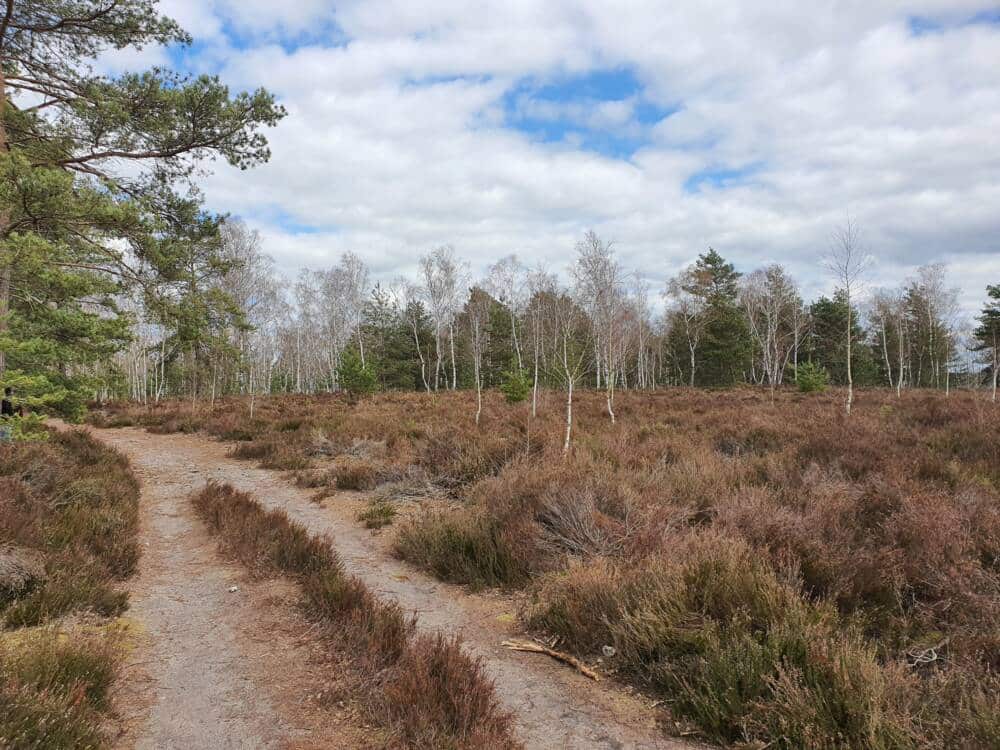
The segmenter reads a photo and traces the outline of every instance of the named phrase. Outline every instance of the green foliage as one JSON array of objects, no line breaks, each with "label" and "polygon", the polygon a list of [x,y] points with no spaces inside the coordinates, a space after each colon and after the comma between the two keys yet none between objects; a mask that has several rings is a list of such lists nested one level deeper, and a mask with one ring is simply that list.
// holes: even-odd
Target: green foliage
[{"label": "green foliage", "polygon": [[[839,290],[832,299],[823,296],[809,307],[812,321],[812,330],[807,342],[807,350],[811,360],[825,368],[832,383],[843,386],[847,382],[846,339],[848,308],[844,294]],[[852,374],[855,386],[867,386],[877,383],[878,372],[870,347],[866,345],[857,310],[851,309]]]},{"label": "green foliage", "polygon": [[[695,384],[703,386],[730,386],[740,379],[749,351],[749,332],[745,318],[737,302],[740,273],[716,251],[711,249],[700,255],[691,270],[683,289],[704,300],[706,321],[695,355]],[[668,339],[668,348],[684,383],[690,382],[690,357],[683,324],[675,321]]]},{"label": "green foliage", "polygon": [[366,528],[373,529],[381,528],[392,523],[393,520],[397,514],[397,510],[391,503],[381,499],[374,499],[365,510],[358,514],[357,519],[363,523]]},{"label": "green foliage", "polygon": [[[420,302],[412,301],[402,310],[392,295],[376,285],[364,307],[362,329],[366,342],[366,355],[378,377],[380,388],[384,390],[420,390],[424,388],[420,370],[420,355],[417,350],[417,340],[425,353],[431,351],[434,339],[429,319]],[[418,331],[415,341],[413,327]]]},{"label": "green foliage", "polygon": [[504,373],[500,388],[507,402],[512,404],[522,402],[526,400],[531,392],[531,381],[526,371],[513,369],[513,371]]},{"label": "green foliage", "polygon": [[[180,342],[204,341],[205,322],[227,306],[200,287],[196,294],[178,295],[176,284],[195,246],[211,255],[219,223],[199,213],[197,193],[181,197],[201,161],[219,156],[242,169],[267,160],[269,153],[261,128],[276,124],[285,112],[266,91],[233,94],[216,78],[202,75],[191,79],[160,69],[111,77],[95,74],[94,60],[110,49],[140,48],[148,44],[189,44],[190,38],[171,20],[158,15],[149,0],[123,0],[108,5],[88,1],[38,0],[10,5],[0,42],[7,80],[0,96],[0,365],[0,378],[30,378],[23,390],[35,400],[32,407],[77,419],[98,384],[92,373],[110,376],[104,364],[129,341],[131,321],[117,303],[130,293],[141,295]],[[44,109],[8,107],[9,100],[26,92],[46,100]]]},{"label": "green foliage", "polygon": [[1000,355],[997,350],[1000,346],[1000,284],[987,286],[987,294],[989,299],[978,318],[978,325],[973,333],[975,341],[975,350],[982,352],[988,352],[989,365],[991,374],[995,362]]},{"label": "green foliage", "polygon": [[670,700],[673,712],[696,723],[708,737],[723,742],[768,742],[783,748],[811,747],[884,749],[909,747],[906,718],[895,714],[889,672],[877,663],[873,649],[848,629],[842,629],[833,610],[826,604],[813,604],[801,598],[793,588],[779,581],[766,563],[743,543],[706,534],[681,541],[675,554],[646,561],[640,568],[623,573],[603,565],[579,568],[550,578],[529,618],[532,625],[563,636],[572,648],[604,644],[616,647],[615,666]]},{"label": "green foliage", "polygon": [[352,395],[363,395],[375,392],[378,386],[377,376],[370,364],[363,364],[357,351],[352,347],[343,352],[337,371],[339,384],[343,390]]},{"label": "green foliage", "polygon": [[799,392],[808,393],[814,393],[823,392],[826,388],[829,378],[828,374],[825,369],[820,366],[810,362],[806,362],[798,366],[797,371],[797,384]]}]

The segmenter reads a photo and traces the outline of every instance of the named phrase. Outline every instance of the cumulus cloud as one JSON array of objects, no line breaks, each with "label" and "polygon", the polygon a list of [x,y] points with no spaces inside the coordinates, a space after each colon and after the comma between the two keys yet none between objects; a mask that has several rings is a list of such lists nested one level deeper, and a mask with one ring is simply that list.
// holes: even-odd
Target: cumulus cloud
[{"label": "cumulus cloud", "polygon": [[[836,226],[850,210],[878,261],[872,283],[894,283],[924,262],[946,260],[970,310],[980,303],[985,282],[996,279],[1000,242],[1000,78],[1000,19],[983,2],[947,1],[799,3],[604,1],[593,0],[472,4],[455,0],[280,3],[174,0],[161,5],[201,41],[184,62],[216,71],[234,88],[265,86],[277,94],[291,114],[270,136],[272,163],[247,173],[220,167],[204,186],[211,208],[241,215],[262,232],[281,268],[331,264],[346,249],[363,255],[381,278],[411,271],[420,252],[450,242],[478,271],[510,251],[558,270],[569,262],[574,242],[588,227],[615,241],[622,259],[657,286],[711,244],[747,272],[763,262],[784,262],[811,294],[831,289],[818,263]],[[595,73],[623,71],[634,81],[634,91],[577,90],[567,83]],[[558,96],[539,96],[546,84],[559,85]],[[525,123],[559,125],[541,132]]]}]

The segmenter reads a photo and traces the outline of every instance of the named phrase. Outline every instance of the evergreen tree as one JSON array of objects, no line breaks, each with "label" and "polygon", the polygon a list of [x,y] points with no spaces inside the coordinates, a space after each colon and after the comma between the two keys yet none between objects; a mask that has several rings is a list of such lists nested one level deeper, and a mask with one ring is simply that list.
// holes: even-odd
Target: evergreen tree
[{"label": "evergreen tree", "polygon": [[732,385],[740,379],[749,354],[749,333],[745,319],[737,301],[741,274],[714,249],[709,248],[708,252],[700,255],[694,265],[694,272],[686,290],[705,299],[707,320],[697,353],[696,384],[707,386],[723,386]]},{"label": "evergreen tree", "polygon": [[[848,311],[844,294],[838,290],[832,299],[824,296],[812,303],[810,307],[811,328],[806,350],[809,361],[825,369],[832,383],[843,386],[847,381],[846,345],[844,332],[846,328]],[[860,317],[855,309],[852,315],[852,366],[855,385],[874,386],[878,381],[878,371],[871,347],[866,341],[859,321]]]},{"label": "evergreen tree", "polygon": [[193,200],[180,200],[173,191],[188,183],[200,160],[219,156],[244,169],[270,156],[260,126],[274,125],[285,113],[264,90],[232,96],[217,78],[202,76],[191,80],[161,69],[112,77],[95,74],[93,63],[105,50],[191,42],[188,36],[172,21],[157,14],[152,0],[19,0],[0,10],[0,375],[0,383],[25,383],[38,402],[74,415],[89,386],[86,365],[122,345],[126,324],[113,300],[129,286],[139,286],[150,296],[164,275],[169,283],[179,260],[170,251],[186,252],[185,229],[176,243],[163,240],[183,220],[194,220],[196,234],[203,228],[198,211],[182,208]]},{"label": "evergreen tree", "polygon": [[353,396],[369,394],[375,392],[378,388],[378,377],[370,362],[362,363],[358,349],[352,345],[342,353],[340,363],[337,369],[338,381],[342,390]]},{"label": "evergreen tree", "polygon": [[[368,358],[378,376],[380,387],[384,390],[413,390],[422,388],[419,367],[419,358],[410,323],[392,295],[377,283],[363,309],[363,320],[364,336],[367,342]],[[424,335],[423,342],[425,346],[434,344],[428,324],[418,326]],[[417,318],[426,320],[426,315],[418,311],[411,311]]]},{"label": "evergreen tree", "polygon": [[976,343],[975,350],[986,354],[987,372],[991,385],[992,400],[996,401],[998,374],[1000,367],[1000,284],[987,286],[987,294],[989,299],[978,318],[979,324],[974,331],[973,335]]}]

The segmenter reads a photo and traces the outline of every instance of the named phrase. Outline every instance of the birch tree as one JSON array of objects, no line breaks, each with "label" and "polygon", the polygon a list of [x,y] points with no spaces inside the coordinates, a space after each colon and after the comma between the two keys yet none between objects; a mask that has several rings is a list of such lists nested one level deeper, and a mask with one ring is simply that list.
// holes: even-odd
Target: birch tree
[{"label": "birch tree", "polygon": [[530,325],[533,365],[531,417],[537,417],[540,366],[544,366],[542,359],[545,354],[545,324],[551,303],[557,295],[557,280],[554,274],[549,273],[538,267],[528,278],[528,285],[530,296],[527,312]]},{"label": "birch tree", "polygon": [[[454,334],[454,320],[461,306],[463,267],[457,259],[453,247],[445,245],[437,248],[427,255],[420,258],[419,264],[422,289],[435,330],[435,352],[434,391],[439,390],[439,377],[442,371],[443,359],[443,337],[447,333],[450,347],[452,376],[451,389],[457,388],[457,367],[455,359]],[[447,373],[444,381],[447,388]]]},{"label": "birch tree", "polygon": [[482,391],[483,383],[482,372],[483,354],[487,344],[490,309],[492,301],[489,295],[479,288],[473,288],[470,295],[469,301],[465,308],[470,330],[470,345],[473,362],[474,385],[476,392],[476,401],[475,424],[479,426],[482,410]]},{"label": "birch tree", "polygon": [[611,424],[615,423],[614,403],[615,387],[620,375],[621,356],[624,350],[622,336],[623,318],[625,310],[625,273],[615,258],[611,243],[603,241],[595,232],[589,231],[576,247],[577,257],[572,272],[581,304],[588,313],[592,329],[592,342],[594,346],[599,387],[603,376],[606,405]]},{"label": "birch tree", "polygon": [[691,287],[695,281],[693,268],[689,268],[669,281],[664,292],[673,315],[678,323],[685,341],[689,356],[689,386],[693,387],[695,383],[696,361],[698,347],[709,320],[706,299],[692,292]]},{"label": "birch tree", "polygon": [[747,319],[751,335],[755,343],[763,375],[768,383],[773,401],[775,388],[782,383],[784,371],[789,362],[798,334],[797,324],[800,318],[797,313],[803,305],[794,283],[780,265],[774,264],[749,274],[742,281],[740,295]]},{"label": "birch tree", "polygon": [[526,303],[527,278],[526,270],[514,254],[502,258],[490,267],[487,285],[497,299],[507,307],[511,330],[512,342],[519,372],[524,369],[520,332],[519,334],[520,319]]},{"label": "birch tree", "polygon": [[569,289],[564,289],[547,299],[545,320],[549,331],[548,339],[551,349],[549,360],[553,378],[562,384],[566,391],[565,424],[563,447],[563,454],[568,455],[571,444],[573,421],[573,399],[575,390],[586,374],[591,348],[591,326],[584,310],[573,297]]},{"label": "birch tree", "polygon": [[847,394],[845,402],[846,415],[850,415],[854,399],[852,360],[852,305],[862,286],[864,274],[871,264],[872,260],[862,247],[859,227],[849,216],[843,225],[834,231],[829,252],[824,263],[845,296],[847,307],[846,344],[846,360]]}]

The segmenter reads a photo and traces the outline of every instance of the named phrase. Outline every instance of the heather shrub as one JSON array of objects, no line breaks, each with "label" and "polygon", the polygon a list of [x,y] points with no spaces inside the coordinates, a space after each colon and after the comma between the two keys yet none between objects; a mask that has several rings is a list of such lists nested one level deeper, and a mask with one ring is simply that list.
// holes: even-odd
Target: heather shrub
[{"label": "heather shrub", "polygon": [[[1000,412],[976,393],[953,390],[949,397],[928,392],[857,389],[853,413],[844,417],[842,388],[806,393],[743,387],[713,392],[676,388],[652,392],[619,391],[615,401],[617,424],[610,425],[602,393],[581,389],[574,397],[574,438],[569,456],[562,456],[562,393],[541,391],[537,418],[505,404],[502,392],[485,392],[480,429],[474,425],[474,393],[386,393],[352,404],[337,396],[282,396],[258,400],[257,442],[279,438],[291,452],[307,457],[343,454],[377,462],[377,480],[404,480],[416,469],[435,491],[414,490],[430,508],[397,530],[396,553],[444,579],[479,586],[530,587],[534,602],[525,615],[530,626],[562,636],[567,647],[584,654],[619,641],[641,644],[658,621],[667,633],[645,657],[661,671],[632,666],[617,673],[643,688],[656,683],[714,736],[752,737],[754,742],[806,746],[890,746],[903,736],[920,746],[991,747],[990,680],[1000,661]],[[717,535],[744,549],[757,566],[728,625],[720,614],[706,616],[677,571],[678,553],[690,535]],[[126,412],[135,423],[207,424],[246,402],[218,401],[211,415],[191,412],[190,404],[167,403]],[[769,675],[759,696],[745,685],[756,674]],[[825,660],[850,665],[850,672],[819,668]],[[640,608],[637,592],[649,589],[652,606]],[[934,646],[938,656],[927,666],[917,658]],[[723,566],[721,576],[734,587],[740,579]],[[752,614],[770,608],[787,609],[787,616]],[[653,564],[670,573],[656,587]],[[382,508],[360,522],[381,522]],[[678,625],[672,607],[691,616]],[[752,705],[739,727],[731,719]],[[825,638],[832,644],[826,652],[814,645]],[[620,668],[628,647],[611,661]],[[623,612],[646,613],[633,622]]]},{"label": "heather shrub", "polygon": [[401,658],[398,667],[385,687],[385,709],[399,727],[401,737],[407,746],[418,747],[495,748],[499,750],[520,747],[510,736],[509,727],[513,716],[502,708],[495,694],[492,681],[484,674],[481,664],[464,653],[459,641],[438,634],[418,636]]},{"label": "heather shrub", "polygon": [[895,708],[896,678],[878,664],[874,652],[855,635],[839,630],[835,613],[828,605],[806,603],[794,588],[780,581],[747,545],[709,532],[675,539],[669,555],[648,559],[641,567],[619,571],[571,569],[542,583],[525,618],[531,625],[556,632],[577,650],[610,643],[616,650],[615,666],[669,699],[673,712],[696,723],[708,737],[725,742],[776,740],[782,747],[903,747],[908,745],[908,717]]},{"label": "heather shrub", "polygon": [[393,520],[397,514],[396,508],[390,503],[383,500],[375,500],[370,503],[366,509],[358,514],[358,520],[362,522],[367,528],[375,529],[381,528],[392,523]]},{"label": "heather shrub", "polygon": [[342,455],[335,459],[331,474],[338,489],[363,490],[373,489],[377,482],[378,468],[376,464],[368,459]]},{"label": "heather shrub", "polygon": [[8,632],[0,633],[0,747],[54,749],[104,746],[108,693],[117,673],[120,655],[116,642],[98,631],[42,629],[28,629],[81,610],[104,617],[120,614],[127,606],[128,596],[117,583],[135,572],[140,552],[135,537],[138,520],[138,484],[124,456],[103,446],[84,432],[60,432],[43,442],[0,445],[0,550],[14,550],[16,555],[7,559],[31,560],[33,567],[31,585],[0,588],[0,622]]},{"label": "heather shrub", "polygon": [[429,570],[442,580],[470,585],[474,587],[523,585],[530,577],[526,561],[519,557],[512,539],[515,534],[482,514],[461,511],[429,515],[416,522],[407,523],[401,527],[394,541],[394,552],[402,559]]}]

